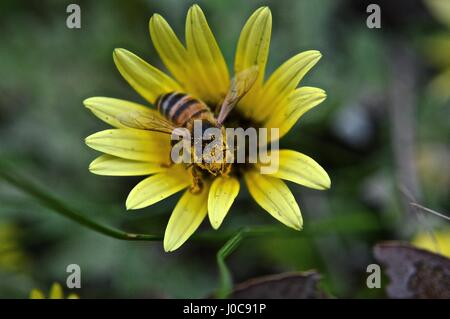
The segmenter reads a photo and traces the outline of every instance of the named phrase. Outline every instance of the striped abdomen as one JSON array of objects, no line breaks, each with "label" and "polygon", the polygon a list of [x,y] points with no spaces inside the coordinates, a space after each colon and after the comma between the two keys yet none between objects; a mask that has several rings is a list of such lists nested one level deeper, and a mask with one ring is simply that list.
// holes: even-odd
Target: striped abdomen
[{"label": "striped abdomen", "polygon": [[158,111],[177,126],[184,127],[190,120],[194,120],[203,116],[207,113],[211,114],[211,111],[208,106],[204,103],[186,94],[182,93],[173,92],[161,95],[158,99],[156,103]]}]

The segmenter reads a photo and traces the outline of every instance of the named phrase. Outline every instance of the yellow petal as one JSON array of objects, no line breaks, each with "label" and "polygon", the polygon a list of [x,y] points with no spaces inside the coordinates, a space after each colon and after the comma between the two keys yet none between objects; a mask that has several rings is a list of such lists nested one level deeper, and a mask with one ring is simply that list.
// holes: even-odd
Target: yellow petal
[{"label": "yellow petal", "polygon": [[113,58],[117,68],[126,81],[142,96],[151,103],[154,104],[156,99],[162,94],[169,92],[177,91],[181,90],[180,86],[171,78],[156,68],[152,66],[134,54],[124,49],[114,49]]},{"label": "yellow petal", "polygon": [[68,299],[80,299],[78,295],[74,293],[72,293],[68,295],[67,298]]},{"label": "yellow petal", "polygon": [[252,14],[242,29],[237,46],[235,60],[235,73],[243,71],[255,65],[258,65],[259,77],[257,82],[261,82],[264,77],[264,73],[268,57],[271,33],[272,21],[271,10],[267,7],[261,7]]},{"label": "yellow petal", "polygon": [[281,65],[270,77],[263,87],[264,93],[262,100],[254,109],[255,111],[252,115],[255,120],[259,121],[263,121],[273,110],[280,103],[289,95],[293,92],[306,73],[318,62],[321,57],[320,51],[310,50],[301,53],[293,57]]},{"label": "yellow petal", "polygon": [[169,161],[171,148],[169,136],[161,133],[141,130],[129,129],[110,129],[108,130],[101,131],[87,137],[85,141],[88,146],[94,149],[104,153],[127,159],[142,161],[155,162],[159,163]]},{"label": "yellow petal", "polygon": [[189,186],[191,182],[191,178],[184,167],[181,165],[174,165],[165,171],[156,174],[145,179],[136,185],[131,191],[126,201],[126,209],[137,209],[149,206],[166,198]]},{"label": "yellow petal", "polygon": [[273,157],[278,157],[279,165],[277,172],[268,174],[268,175],[293,182],[308,187],[321,190],[330,188],[331,182],[327,172],[316,162],[311,158],[301,153],[291,150],[280,150],[278,151],[272,151],[270,155]]},{"label": "yellow petal", "polygon": [[49,297],[51,299],[63,299],[64,295],[63,296],[63,291],[61,285],[58,283],[53,283],[53,284],[50,290]]},{"label": "yellow petal", "polygon": [[268,56],[270,43],[272,23],[272,18],[270,9],[266,7],[261,7],[252,14],[242,29],[239,39],[236,52],[234,69],[236,74],[245,70],[257,64],[259,73],[258,78],[252,88],[238,104],[238,108],[248,116],[250,116],[251,111],[255,104],[259,100],[258,96],[262,93],[261,88],[264,77]]},{"label": "yellow petal", "polygon": [[197,89],[196,84],[196,76],[194,72],[195,70],[189,61],[189,56],[187,51],[170,26],[163,17],[158,14],[154,14],[149,21],[149,25],[150,35],[155,48],[164,64],[167,68],[189,94],[199,97],[201,90]]},{"label": "yellow petal", "polygon": [[302,87],[297,89],[291,94],[290,94],[286,100],[279,104],[269,116],[264,126],[268,128],[279,128],[279,138],[280,138],[289,132],[289,131],[304,113],[321,103],[326,99],[326,93],[322,89],[311,87]]},{"label": "yellow petal", "polygon": [[114,127],[119,128],[126,128],[127,126],[123,125],[117,118],[121,113],[130,112],[134,111],[152,116],[161,116],[157,111],[136,103],[124,100],[106,97],[92,97],[83,101],[85,107],[89,109],[100,119]]},{"label": "yellow petal", "polygon": [[189,56],[189,61],[195,67],[196,73],[196,80],[203,89],[202,96],[205,102],[216,103],[220,101],[225,95],[229,86],[229,76],[227,67],[221,51],[209,27],[206,19],[201,9],[198,5],[193,5],[188,12],[186,22],[186,43]]},{"label": "yellow petal", "polygon": [[284,182],[277,178],[261,174],[255,170],[249,170],[244,176],[247,186],[251,195],[258,204],[275,218],[287,226],[299,230],[302,228],[303,222],[299,207],[293,195]]},{"label": "yellow petal", "polygon": [[30,299],[45,299],[45,297],[42,291],[37,289],[33,289],[30,293]]},{"label": "yellow petal", "polygon": [[449,227],[433,231],[433,236],[427,232],[420,232],[413,238],[412,243],[414,246],[440,254],[450,258],[450,229]]},{"label": "yellow petal", "polygon": [[164,237],[164,248],[167,253],[175,250],[181,246],[195,231],[201,224],[207,213],[207,206],[209,189],[209,185],[205,183],[201,192],[196,194],[191,193],[190,190],[185,191],[172,213],[167,226]]},{"label": "yellow petal", "polygon": [[105,154],[95,159],[89,166],[89,170],[93,173],[98,175],[115,176],[137,176],[148,175],[159,172],[163,171],[166,169],[163,165],[163,163],[156,163],[137,161],[130,160],[117,157]]},{"label": "yellow petal", "polygon": [[232,177],[216,177],[211,186],[208,197],[208,213],[209,219],[211,224],[214,229],[218,229],[229,210],[239,192],[240,186],[239,182],[236,178]]}]

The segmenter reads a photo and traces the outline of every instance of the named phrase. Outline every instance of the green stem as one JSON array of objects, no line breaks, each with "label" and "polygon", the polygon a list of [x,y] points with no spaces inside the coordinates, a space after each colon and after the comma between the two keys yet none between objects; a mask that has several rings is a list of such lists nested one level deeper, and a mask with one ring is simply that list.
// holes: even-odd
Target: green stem
[{"label": "green stem", "polygon": [[227,241],[217,253],[216,258],[218,266],[219,272],[219,287],[216,293],[216,297],[222,299],[228,296],[232,289],[233,283],[230,271],[225,262],[225,258],[226,258],[238,247],[242,240],[244,236],[244,230],[240,230],[237,234]]},{"label": "green stem", "polygon": [[225,262],[225,259],[234,252],[244,239],[247,238],[257,236],[263,236],[272,231],[272,230],[265,227],[259,227],[257,228],[244,228],[240,230],[224,244],[221,248],[217,253],[216,258],[219,270],[219,287],[216,293],[216,297],[222,299],[228,297],[232,290],[233,284],[231,273],[228,267]]},{"label": "green stem", "polygon": [[107,236],[122,240],[153,241],[162,241],[162,236],[160,235],[141,234],[129,233],[100,224],[84,216],[80,213],[49,193],[42,190],[41,188],[22,176],[18,176],[10,173],[5,170],[0,169],[0,177],[6,181],[39,201],[44,206],[63,216],[88,228]]}]

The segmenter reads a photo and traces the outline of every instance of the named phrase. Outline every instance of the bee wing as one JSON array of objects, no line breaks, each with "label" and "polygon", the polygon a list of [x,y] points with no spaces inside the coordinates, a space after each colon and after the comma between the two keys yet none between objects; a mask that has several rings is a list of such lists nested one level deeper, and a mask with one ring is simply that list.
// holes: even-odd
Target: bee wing
[{"label": "bee wing", "polygon": [[145,112],[135,111],[127,112],[121,113],[116,116],[117,120],[122,124],[130,128],[154,131],[168,134],[172,134],[172,133],[177,127],[171,122],[158,114],[153,114]]},{"label": "bee wing", "polygon": [[239,101],[251,88],[255,82],[258,76],[258,66],[255,65],[235,75],[231,82],[230,88],[221,106],[217,121],[220,126],[224,121],[230,112]]}]

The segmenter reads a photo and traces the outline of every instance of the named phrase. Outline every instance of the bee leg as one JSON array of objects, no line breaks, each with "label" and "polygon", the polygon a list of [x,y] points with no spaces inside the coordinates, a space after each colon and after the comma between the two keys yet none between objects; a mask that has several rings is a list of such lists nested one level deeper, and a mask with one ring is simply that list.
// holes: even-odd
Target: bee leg
[{"label": "bee leg", "polygon": [[192,183],[190,187],[191,194],[192,193],[198,193],[201,191],[202,187],[202,181],[200,175],[196,169],[195,166],[192,165],[187,168],[192,176]]},{"label": "bee leg", "polygon": [[170,156],[169,157],[167,161],[167,162],[162,163],[161,166],[161,167],[168,168],[172,166],[174,164]]},{"label": "bee leg", "polygon": [[228,177],[231,171],[232,166],[230,165],[226,165],[226,164],[221,167],[221,175],[225,177]]}]

